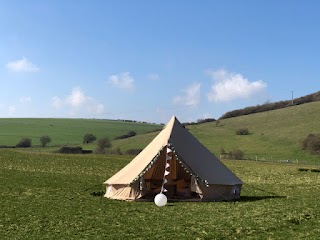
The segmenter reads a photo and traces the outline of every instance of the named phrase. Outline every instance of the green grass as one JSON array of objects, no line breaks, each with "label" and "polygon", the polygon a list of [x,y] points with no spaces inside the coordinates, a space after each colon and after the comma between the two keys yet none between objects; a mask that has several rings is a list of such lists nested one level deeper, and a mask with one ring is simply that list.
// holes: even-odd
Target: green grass
[{"label": "green grass", "polygon": [[0,145],[16,145],[22,137],[28,137],[32,139],[32,145],[40,145],[40,136],[47,135],[51,137],[52,141],[49,145],[51,146],[55,145],[70,144],[82,144],[83,136],[87,133],[92,133],[98,138],[107,137],[111,140],[118,136],[125,134],[130,130],[134,131],[138,134],[142,134],[162,127],[156,124],[149,124],[128,122],[108,120],[84,119],[45,119],[11,118],[13,119],[0,118]]},{"label": "green grass", "polygon": [[[227,151],[238,148],[244,151],[247,157],[299,160],[300,164],[284,164],[268,162],[242,161],[224,161],[224,163],[242,179],[244,184],[240,201],[234,202],[212,202],[208,203],[180,202],[169,203],[165,208],[158,208],[151,202],[125,202],[91,196],[91,193],[105,190],[102,183],[128,163],[133,156],[94,155],[69,155],[49,153],[57,147],[43,148],[32,148],[25,151],[14,149],[0,149],[0,239],[317,239],[320,234],[320,205],[319,201],[320,179],[319,166],[310,164],[319,164],[319,157],[301,150],[300,143],[310,133],[320,133],[320,110],[320,101],[308,104],[257,114],[222,120],[218,126],[214,123],[188,126],[189,130],[208,148],[218,156],[222,147]],[[35,145],[41,135],[49,135],[53,141],[50,145],[72,144],[81,145],[83,135],[88,132],[95,134],[98,138],[106,136],[112,139],[131,130],[136,131],[140,135],[128,139],[113,141],[113,147],[120,147],[122,151],[134,148],[144,148],[158,133],[141,134],[159,128],[159,125],[151,125],[103,120],[69,119],[0,119],[0,145],[15,145],[21,137],[31,137]],[[235,135],[235,131],[242,127],[247,127],[252,134],[244,136]],[[95,144],[83,146],[87,149],[93,149]],[[303,161],[310,165],[302,165]]]},{"label": "green grass", "polygon": [[[211,151],[219,157],[222,147],[226,152],[236,149],[242,150],[245,154],[245,158],[272,160],[276,161],[281,160],[289,160],[315,164],[320,164],[320,159],[318,155],[313,155],[301,149],[301,143],[306,136],[311,133],[320,133],[320,110],[320,101],[291,107],[262,113],[221,120],[219,126],[214,122],[196,125],[187,126],[191,133]],[[94,133],[98,138],[108,136],[111,140],[115,137],[126,133],[130,130],[136,131],[139,134],[135,137],[121,140],[112,141],[113,148],[119,147],[123,153],[129,149],[143,149],[157,134],[157,132],[142,134],[163,127],[155,124],[130,123],[107,120],[71,119],[0,119],[0,145],[15,145],[22,136],[32,137],[33,145],[39,144],[39,138],[43,135],[49,135],[52,139],[51,148],[42,148],[32,149],[32,151],[52,151],[57,150],[59,145],[66,144],[80,145],[85,149],[96,149],[96,144],[82,145],[82,139],[85,133]],[[238,128],[249,128],[250,135],[238,135],[235,133]]]},{"label": "green grass", "polygon": [[[315,102],[297,106],[261,113],[221,120],[218,126],[215,122],[196,125],[187,126],[190,132],[203,144],[212,152],[219,157],[222,147],[227,152],[236,149],[242,150],[247,158],[256,159],[254,158],[269,160],[296,160],[306,163],[316,163],[320,164],[320,159],[318,155],[313,155],[301,149],[301,144],[304,138],[311,133],[320,133],[320,102]],[[153,139],[156,133],[138,136],[130,139],[114,141],[114,146],[126,147],[143,148]],[[238,135],[235,133],[238,128],[248,128],[251,134],[247,135]]]},{"label": "green grass", "polygon": [[[221,126],[216,126],[214,123],[189,127],[192,133],[197,137],[212,151],[218,155],[222,147],[227,151],[237,148],[243,150],[248,157],[253,157],[258,156],[259,158],[286,159],[314,162],[319,160],[318,156],[310,154],[301,150],[301,144],[304,138],[311,133],[320,133],[320,110],[319,112],[320,102],[306,104],[292,107],[273,111],[239,117],[237,118],[226,119],[221,121]],[[243,136],[236,135],[235,132],[240,127],[247,127],[252,134]]]},{"label": "green grass", "polygon": [[189,202],[169,203],[166,207],[158,208],[151,202],[125,202],[91,196],[92,192],[104,190],[101,183],[126,165],[131,158],[127,156],[79,155],[65,155],[45,153],[18,152],[14,150],[0,149],[0,235],[2,239],[317,239],[320,234],[319,226],[320,222],[320,203],[318,195],[320,188],[320,173],[307,171],[298,171],[303,165],[266,163],[247,161],[229,161],[223,162],[245,182],[243,188],[241,201],[236,202],[221,202],[199,203]]}]

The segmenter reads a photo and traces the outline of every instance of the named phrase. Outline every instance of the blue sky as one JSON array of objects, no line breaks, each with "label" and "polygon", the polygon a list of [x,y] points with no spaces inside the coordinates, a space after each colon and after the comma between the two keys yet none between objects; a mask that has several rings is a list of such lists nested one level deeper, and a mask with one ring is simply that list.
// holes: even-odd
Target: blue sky
[{"label": "blue sky", "polygon": [[320,60],[320,13],[320,1],[275,0],[265,1],[205,1],[168,1],[124,1],[40,1],[30,0],[26,2],[10,0],[0,1],[0,117],[40,117],[129,119],[160,123],[166,123],[174,114],[182,121],[195,121],[201,118],[218,118],[227,111],[251,105],[261,104],[268,101],[290,100],[292,91],[295,97],[306,95],[320,90]]}]

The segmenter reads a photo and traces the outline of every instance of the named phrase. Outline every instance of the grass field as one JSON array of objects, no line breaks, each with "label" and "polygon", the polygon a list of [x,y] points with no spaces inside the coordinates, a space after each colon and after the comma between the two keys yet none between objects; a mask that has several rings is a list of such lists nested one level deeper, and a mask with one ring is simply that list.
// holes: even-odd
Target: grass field
[{"label": "grass field", "polygon": [[320,199],[319,195],[320,185],[320,173],[307,171],[297,171],[301,165],[266,163],[247,161],[225,161],[224,163],[238,175],[244,182],[241,200],[237,202],[217,202],[197,203],[191,202],[169,203],[166,207],[158,208],[151,202],[124,202],[92,196],[91,193],[103,190],[102,182],[128,163],[132,157],[124,156],[80,155],[64,155],[49,153],[20,152],[15,150],[0,149],[0,233],[1,239],[318,239],[320,232]]},{"label": "grass field", "polygon": [[[196,125],[187,126],[191,133],[212,152],[219,157],[222,147],[227,152],[234,149],[240,149],[245,153],[245,157],[255,159],[255,158],[269,160],[297,160],[305,163],[320,164],[320,159],[318,155],[313,155],[301,149],[301,144],[304,138],[311,133],[320,133],[320,102],[314,102],[283,109],[233,118],[221,120],[218,126],[215,122]],[[114,146],[130,146],[130,148],[142,148],[155,137],[156,133],[152,133],[145,135],[141,135],[136,137],[113,142]],[[244,135],[240,136],[235,134],[236,130],[243,127],[249,129],[251,135]]]},{"label": "grass field", "polygon": [[[98,138],[107,136],[111,139],[132,130],[138,133],[136,137],[113,141],[113,148],[120,147],[122,151],[134,148],[143,148],[156,136],[157,132],[142,134],[162,127],[154,124],[129,123],[105,120],[67,119],[0,119],[0,145],[15,145],[21,137],[31,137],[34,144],[38,144],[40,135],[49,135],[53,140],[49,148],[33,148],[23,151],[16,149],[0,149],[0,239],[318,239],[320,220],[320,173],[316,171],[299,171],[299,169],[319,169],[319,157],[301,150],[300,145],[304,137],[311,133],[320,133],[320,101],[308,104],[257,114],[222,120],[219,124],[211,123],[189,126],[188,129],[208,148],[219,157],[221,147],[227,151],[238,148],[245,152],[246,157],[279,160],[286,159],[299,160],[299,164],[227,160],[223,162],[242,179],[244,183],[241,198],[238,202],[213,202],[209,203],[179,202],[169,203],[165,208],[158,208],[151,202],[125,202],[106,199],[92,194],[105,190],[102,183],[128,163],[133,156],[119,155],[68,155],[51,153],[55,146],[66,144],[81,145],[84,133],[94,133]],[[234,133],[239,127],[247,127],[251,134],[246,136],[239,136]],[[96,146],[92,144],[85,147],[92,149]]]},{"label": "grass field", "polygon": [[92,133],[98,138],[107,137],[111,140],[118,136],[125,134],[131,130],[139,134],[145,133],[157,129],[162,128],[162,126],[155,124],[149,124],[129,122],[106,120],[84,119],[32,119],[20,118],[10,119],[0,118],[0,145],[15,145],[23,137],[27,137],[32,139],[32,145],[40,145],[40,136],[47,135],[51,137],[52,141],[49,145],[76,144],[82,144],[83,136],[87,133]]},{"label": "grass field", "polygon": [[[196,125],[187,126],[191,133],[212,152],[219,157],[222,148],[227,152],[236,149],[240,149],[245,153],[245,157],[250,159],[279,160],[289,160],[312,164],[320,164],[320,157],[317,155],[313,155],[301,149],[301,143],[306,136],[311,133],[320,133],[320,110],[320,101],[292,107],[256,114],[221,120],[219,124],[214,122]],[[131,130],[135,131],[139,134],[135,137],[121,140],[112,141],[113,148],[119,147],[123,153],[129,149],[142,149],[156,136],[158,132],[144,133],[162,128],[162,126],[154,124],[132,123],[107,120],[81,119],[0,119],[0,145],[14,145],[19,141],[21,137],[28,137],[32,138],[33,146],[40,144],[39,139],[41,135],[49,135],[53,141],[49,144],[50,148],[38,148],[38,150],[51,152],[58,149],[56,146],[67,144],[79,145],[86,149],[96,149],[96,144],[81,145],[84,134],[88,133],[92,133],[99,138],[104,137],[108,137],[112,140],[114,137],[125,134]],[[236,130],[244,127],[250,130],[250,135],[240,136],[235,134]]]}]

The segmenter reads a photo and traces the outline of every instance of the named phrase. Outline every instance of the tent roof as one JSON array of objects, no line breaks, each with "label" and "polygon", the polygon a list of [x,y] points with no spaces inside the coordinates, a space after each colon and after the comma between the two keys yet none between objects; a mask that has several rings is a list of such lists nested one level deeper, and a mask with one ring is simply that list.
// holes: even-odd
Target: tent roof
[{"label": "tent roof", "polygon": [[218,184],[229,185],[242,184],[242,181],[236,176],[217,158],[206,148],[186,129],[180,123],[174,115],[169,122],[164,128],[143,151],[138,154],[132,161],[117,173],[106,181],[105,184],[130,184],[150,163],[163,147],[170,143],[174,148],[176,153],[179,157],[192,171],[195,174],[202,180],[207,180],[208,184]]}]

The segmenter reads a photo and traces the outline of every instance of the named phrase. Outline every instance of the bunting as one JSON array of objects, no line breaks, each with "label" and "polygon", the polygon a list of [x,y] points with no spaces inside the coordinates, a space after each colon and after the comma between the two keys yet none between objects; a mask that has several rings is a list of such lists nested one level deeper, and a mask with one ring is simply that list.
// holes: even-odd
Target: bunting
[{"label": "bunting", "polygon": [[205,179],[200,179],[200,177],[191,170],[181,159],[178,155],[177,156],[176,150],[175,150],[173,145],[169,143],[168,146],[170,146],[170,152],[172,151],[173,154],[176,159],[180,163],[181,167],[183,167],[186,172],[190,174],[190,176],[194,176],[197,181],[198,182],[202,181],[206,187],[209,187],[209,184],[207,180]]},{"label": "bunting", "polygon": [[167,202],[167,197],[163,193],[168,191],[169,190],[165,189],[165,185],[168,181],[168,179],[166,178],[170,173],[170,169],[169,171],[170,165],[169,161],[173,158],[168,154],[173,152],[172,151],[170,148],[170,146],[168,143],[167,147],[166,152],[166,162],[164,172],[162,185],[160,193],[156,195],[154,201],[157,206],[162,207],[160,206],[165,206]]}]

